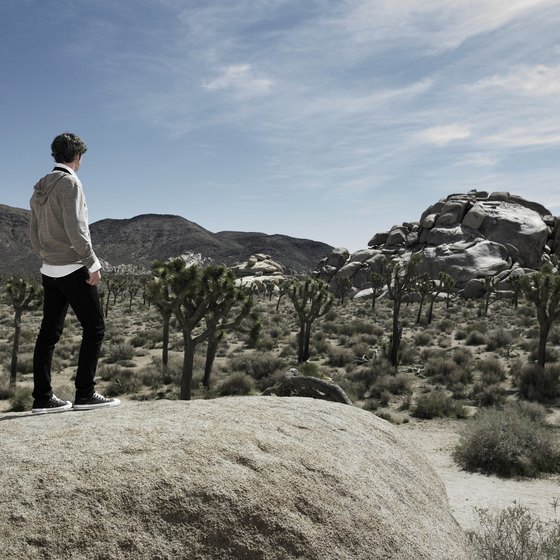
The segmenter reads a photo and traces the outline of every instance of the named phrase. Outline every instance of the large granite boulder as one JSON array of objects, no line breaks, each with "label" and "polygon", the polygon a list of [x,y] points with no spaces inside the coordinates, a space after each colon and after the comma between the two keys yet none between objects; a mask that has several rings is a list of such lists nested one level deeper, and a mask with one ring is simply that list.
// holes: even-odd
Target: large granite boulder
[{"label": "large granite boulder", "polygon": [[2,435],[0,502],[1,558],[26,559],[42,558],[138,560],[184,558],[191,560],[369,560],[376,559],[469,560],[466,537],[452,516],[443,484],[425,458],[389,423],[364,410],[349,405],[298,397],[248,397],[190,401],[129,402],[116,409],[49,415],[39,420],[26,414],[0,416]]}]

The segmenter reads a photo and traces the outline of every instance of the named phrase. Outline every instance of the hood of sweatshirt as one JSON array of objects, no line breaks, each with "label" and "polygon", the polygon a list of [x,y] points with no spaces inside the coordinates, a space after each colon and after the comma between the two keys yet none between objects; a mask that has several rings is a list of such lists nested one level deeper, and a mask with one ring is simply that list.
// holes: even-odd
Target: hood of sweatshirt
[{"label": "hood of sweatshirt", "polygon": [[34,187],[33,198],[37,203],[42,205],[46,203],[50,194],[55,186],[63,177],[67,176],[67,174],[63,172],[56,171],[47,175],[38,181]]}]

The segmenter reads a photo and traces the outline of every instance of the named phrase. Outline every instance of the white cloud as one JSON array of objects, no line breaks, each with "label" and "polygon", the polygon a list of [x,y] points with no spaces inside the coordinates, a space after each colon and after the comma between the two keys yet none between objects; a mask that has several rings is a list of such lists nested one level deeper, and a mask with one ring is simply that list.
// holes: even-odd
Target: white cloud
[{"label": "white cloud", "polygon": [[451,124],[432,127],[422,130],[417,134],[417,138],[421,141],[431,143],[440,146],[445,146],[452,142],[469,138],[472,133],[470,127],[462,124]]},{"label": "white cloud", "polygon": [[358,43],[369,43],[373,41],[398,40],[404,37],[427,48],[437,51],[456,48],[468,39],[484,33],[490,32],[503,26],[535,9],[540,9],[556,4],[556,0],[426,0],[420,2],[416,0],[347,0],[341,11],[348,12],[341,19],[342,24]]},{"label": "white cloud", "polygon": [[560,144],[560,123],[551,122],[553,123],[534,123],[524,126],[516,126],[504,129],[492,134],[490,134],[481,139],[481,143],[492,144],[505,148],[526,147],[539,147],[552,146]]},{"label": "white cloud", "polygon": [[259,96],[270,93],[272,88],[272,80],[265,78],[256,76],[252,68],[249,64],[239,64],[226,67],[220,75],[213,79],[203,83],[203,87],[210,91],[231,90],[243,98],[250,98]]},{"label": "white cloud", "polygon": [[555,96],[560,94],[560,65],[556,66],[548,66],[541,64],[532,66],[522,65],[514,67],[508,74],[497,75],[483,79],[468,88],[474,90],[495,89],[502,89],[508,92],[516,92],[524,95],[533,96]]}]

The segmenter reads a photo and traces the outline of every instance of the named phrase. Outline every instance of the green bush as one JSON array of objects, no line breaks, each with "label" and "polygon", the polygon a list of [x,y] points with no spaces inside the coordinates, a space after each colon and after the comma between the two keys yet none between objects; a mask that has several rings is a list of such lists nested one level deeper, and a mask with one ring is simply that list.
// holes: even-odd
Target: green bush
[{"label": "green bush", "polygon": [[453,454],[455,460],[464,470],[507,477],[517,476],[534,477],[543,472],[560,472],[560,449],[555,432],[541,420],[535,420],[533,415],[527,413],[523,407],[516,404],[508,406],[502,410],[494,409],[481,410],[468,424]]},{"label": "green bush", "polygon": [[500,382],[506,379],[506,374],[505,369],[501,361],[497,358],[492,357],[480,360],[478,364],[478,368],[481,372],[481,382],[487,385],[492,385]]},{"label": "green bush", "polygon": [[543,522],[525,507],[515,504],[495,513],[491,513],[488,509],[476,508],[479,519],[479,527],[474,530],[469,530],[467,534],[476,555],[477,560],[558,560],[560,547],[560,523],[557,519],[547,522]]},{"label": "green bush", "polygon": [[229,369],[235,372],[245,373],[257,380],[268,377],[281,370],[286,369],[286,364],[284,360],[269,353],[250,353],[246,352],[229,360]]},{"label": "green bush", "polygon": [[120,342],[119,343],[111,344],[109,345],[104,354],[104,359],[105,363],[112,364],[123,361],[127,361],[132,359],[135,355],[135,350],[131,343]]},{"label": "green bush", "polygon": [[353,362],[356,356],[354,352],[348,349],[330,345],[327,351],[328,358],[327,361],[328,364],[334,367],[343,367],[350,363],[354,363]]},{"label": "green bush", "polygon": [[554,403],[560,398],[560,366],[553,364],[547,364],[544,369],[536,364],[531,364],[525,366],[522,370],[518,381],[519,393],[521,397],[530,401],[536,401],[542,403]]},{"label": "green bush", "polygon": [[425,394],[421,395],[417,398],[410,415],[419,418],[426,419],[430,419],[438,417],[451,417],[462,418],[466,417],[466,413],[465,408],[447,395],[445,391],[437,389]]},{"label": "green bush", "polygon": [[485,345],[487,342],[487,338],[485,334],[476,330],[472,330],[467,336],[465,343],[469,346]]},{"label": "green bush", "polygon": [[28,387],[16,387],[16,388],[9,398],[9,401],[11,406],[10,410],[13,412],[21,412],[31,410],[33,401],[32,393],[32,389]]},{"label": "green bush", "polygon": [[231,396],[248,395],[254,390],[255,386],[253,378],[246,374],[238,372],[231,374],[222,381],[217,388],[217,394],[220,396]]}]

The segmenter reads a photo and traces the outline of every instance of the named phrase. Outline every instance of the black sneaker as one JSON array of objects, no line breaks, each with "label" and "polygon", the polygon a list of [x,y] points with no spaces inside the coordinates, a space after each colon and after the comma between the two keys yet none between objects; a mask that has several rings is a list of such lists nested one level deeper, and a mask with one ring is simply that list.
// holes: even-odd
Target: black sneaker
[{"label": "black sneaker", "polygon": [[72,408],[72,403],[69,401],[62,400],[57,397],[53,394],[51,398],[47,401],[42,401],[34,400],[32,407],[32,413],[37,414],[56,413],[68,411]]},{"label": "black sneaker", "polygon": [[84,399],[77,399],[72,407],[76,410],[88,410],[100,408],[117,406],[121,404],[121,400],[114,398],[107,398],[103,396],[98,393],[94,393],[91,397]]}]

